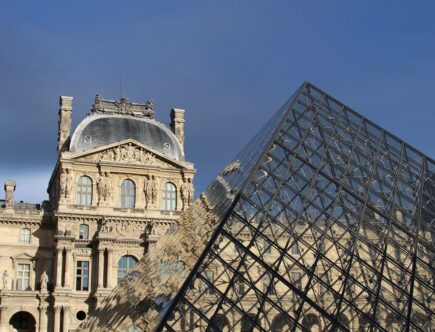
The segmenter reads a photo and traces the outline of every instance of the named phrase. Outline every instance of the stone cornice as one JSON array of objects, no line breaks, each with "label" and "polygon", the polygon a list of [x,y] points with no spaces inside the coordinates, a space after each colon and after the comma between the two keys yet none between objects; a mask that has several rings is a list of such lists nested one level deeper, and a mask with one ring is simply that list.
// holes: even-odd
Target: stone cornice
[{"label": "stone cornice", "polygon": [[81,214],[61,212],[56,212],[55,217],[58,221],[71,221],[76,222],[81,220],[92,221],[98,222],[104,218],[106,221],[115,222],[124,222],[149,223],[155,223],[171,225],[172,224],[177,223],[178,216],[173,217],[169,218],[165,218],[159,217],[160,218],[146,217],[127,216],[111,215],[101,215]]}]

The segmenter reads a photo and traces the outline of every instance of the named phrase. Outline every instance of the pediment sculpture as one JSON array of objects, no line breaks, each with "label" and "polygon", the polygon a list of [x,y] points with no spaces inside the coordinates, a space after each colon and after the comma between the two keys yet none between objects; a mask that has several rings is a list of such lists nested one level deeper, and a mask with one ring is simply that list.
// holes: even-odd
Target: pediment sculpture
[{"label": "pediment sculpture", "polygon": [[125,144],[116,146],[116,147],[91,154],[84,156],[80,158],[88,161],[98,162],[103,161],[121,163],[131,164],[146,165],[150,165],[168,168],[168,167],[173,168],[173,166],[167,163],[160,159],[153,153],[139,146],[129,143]]}]

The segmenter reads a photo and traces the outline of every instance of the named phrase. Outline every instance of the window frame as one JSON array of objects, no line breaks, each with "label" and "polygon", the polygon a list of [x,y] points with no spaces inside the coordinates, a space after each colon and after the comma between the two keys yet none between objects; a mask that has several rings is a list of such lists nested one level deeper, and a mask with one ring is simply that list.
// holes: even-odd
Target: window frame
[{"label": "window frame", "polygon": [[[77,291],[81,291],[85,292],[90,290],[90,264],[89,260],[77,260],[75,266],[75,290]],[[84,266],[79,266],[80,263],[85,263]],[[85,284],[84,280],[87,280],[87,286],[85,286]]]},{"label": "window frame", "polygon": [[162,210],[169,211],[176,211],[177,209],[177,197],[178,199],[177,187],[174,183],[170,182],[165,182],[162,188]]},{"label": "window frame", "polygon": [[[17,271],[16,286],[16,290],[23,291],[29,290],[30,288],[31,268],[31,264],[29,263],[17,263]],[[22,267],[28,267],[28,269],[22,269]],[[23,282],[27,280],[27,284]],[[25,274],[27,271],[27,277]]]},{"label": "window frame", "polygon": [[[80,224],[79,227],[79,239],[85,240],[89,240],[89,225],[85,224]],[[82,238],[82,229],[86,229],[86,233],[85,231],[86,236],[85,237],[83,236]]]},{"label": "window frame", "polygon": [[[135,256],[128,254],[121,256],[117,264],[117,285],[121,284],[126,275],[137,265],[139,261]],[[126,265],[127,266],[123,267],[120,266],[121,262],[125,257],[126,259]],[[130,264],[131,259],[134,260],[134,263],[131,267]]]},{"label": "window frame", "polygon": [[[31,242],[31,229],[27,227],[22,227],[20,231],[20,243],[23,244],[30,244]],[[24,234],[24,231],[28,231],[28,234]],[[25,241],[23,241],[23,239],[25,236]]]},{"label": "window frame", "polygon": [[[91,206],[93,201],[93,181],[91,177],[87,175],[82,175],[77,179],[76,186],[76,201],[77,205],[86,206]],[[85,183],[84,184],[84,180],[89,180],[89,182]]]},{"label": "window frame", "polygon": [[130,178],[126,178],[121,182],[120,191],[120,204],[121,208],[131,209],[135,208],[136,202],[136,186],[135,182],[131,179]]}]

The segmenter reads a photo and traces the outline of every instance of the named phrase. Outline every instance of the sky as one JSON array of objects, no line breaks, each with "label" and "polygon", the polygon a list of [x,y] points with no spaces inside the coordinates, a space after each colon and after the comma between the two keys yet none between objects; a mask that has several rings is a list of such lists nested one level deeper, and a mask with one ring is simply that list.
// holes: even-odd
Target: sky
[{"label": "sky", "polygon": [[62,95],[74,96],[73,127],[77,125],[90,110],[96,93],[110,100],[125,96],[136,103],[154,99],[157,120],[169,124],[170,108],[186,108],[186,157],[198,168],[194,184],[200,193],[261,127],[304,81],[309,81],[432,158],[435,154],[435,36],[435,1],[259,1],[254,0],[164,1],[116,1],[108,0],[40,1],[0,0],[0,184],[9,178],[17,181],[15,200],[38,203],[47,198],[46,188],[56,160],[58,98]]}]

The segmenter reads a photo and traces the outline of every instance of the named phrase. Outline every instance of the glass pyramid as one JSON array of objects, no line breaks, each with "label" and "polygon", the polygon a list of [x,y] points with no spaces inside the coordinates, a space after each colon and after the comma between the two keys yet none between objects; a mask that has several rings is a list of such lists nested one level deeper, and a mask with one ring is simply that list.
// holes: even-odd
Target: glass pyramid
[{"label": "glass pyramid", "polygon": [[309,83],[304,83],[291,99],[275,115],[239,155],[208,188],[205,194],[215,207],[220,220],[203,252],[178,293],[163,312],[157,331],[385,331],[431,331],[435,329],[435,281],[434,277],[435,229],[435,165],[434,161]]}]

